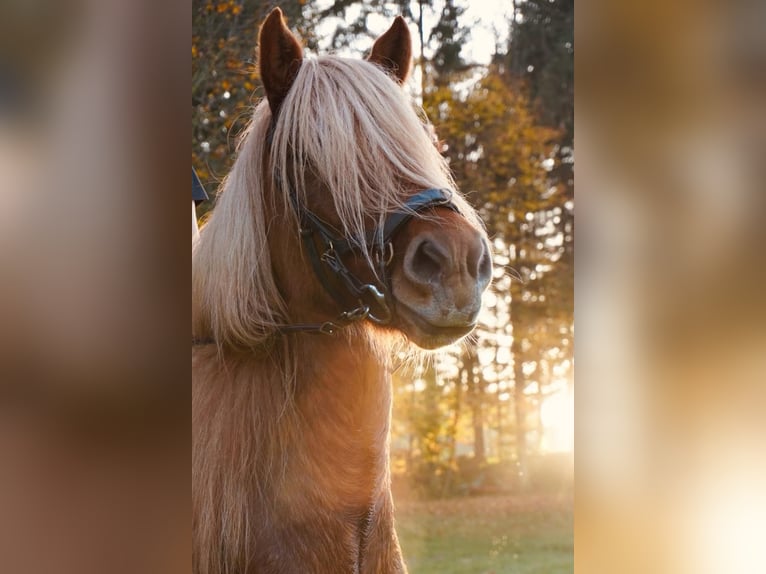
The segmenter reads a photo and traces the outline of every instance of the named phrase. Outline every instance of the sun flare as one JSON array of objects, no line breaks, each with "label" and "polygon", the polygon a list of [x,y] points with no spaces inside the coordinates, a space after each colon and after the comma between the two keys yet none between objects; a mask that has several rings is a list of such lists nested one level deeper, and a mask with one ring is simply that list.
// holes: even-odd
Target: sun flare
[{"label": "sun flare", "polygon": [[573,393],[566,385],[561,390],[547,397],[542,403],[540,415],[544,431],[543,438],[543,449],[547,452],[571,452],[574,448],[574,398]]}]

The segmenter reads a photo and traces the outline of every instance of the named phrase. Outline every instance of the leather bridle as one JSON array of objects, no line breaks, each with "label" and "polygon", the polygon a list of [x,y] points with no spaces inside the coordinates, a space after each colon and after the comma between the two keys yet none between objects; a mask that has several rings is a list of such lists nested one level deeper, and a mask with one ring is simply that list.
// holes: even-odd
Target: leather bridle
[{"label": "leather bridle", "polygon": [[[364,243],[378,266],[373,275],[377,278],[371,282],[363,281],[347,268],[343,258],[349,255],[362,255],[359,245],[337,234],[330,225],[300,203],[294,189],[288,185],[290,202],[299,221],[301,238],[314,273],[325,290],[343,311],[333,319],[318,323],[294,323],[279,325],[277,331],[283,333],[305,332],[332,335],[350,324],[367,319],[382,325],[389,324],[393,317],[393,300],[387,268],[394,255],[392,240],[397,232],[413,217],[424,210],[437,207],[443,207],[459,212],[452,200],[452,191],[440,188],[431,188],[420,191],[407,199],[400,208],[388,214],[383,225],[367,233]],[[214,339],[193,339],[192,345],[206,345],[215,343]],[[279,178],[275,177],[275,183],[279,185]],[[355,302],[348,308],[348,301]]]},{"label": "leather bridle", "polygon": [[[389,324],[394,317],[393,300],[387,268],[394,255],[392,241],[396,233],[412,218],[424,210],[439,207],[445,207],[459,213],[458,207],[452,202],[453,192],[447,189],[431,188],[420,191],[407,199],[401,206],[387,215],[382,227],[378,227],[366,234],[365,241],[368,252],[372,254],[377,269],[371,269],[375,278],[372,282],[362,280],[349,270],[343,258],[349,255],[362,256],[360,246],[351,240],[336,233],[333,228],[300,202],[294,188],[288,184],[287,189],[292,207],[299,221],[301,238],[314,273],[325,290],[343,311],[333,319],[318,323],[294,323],[279,325],[276,330],[281,333],[292,333],[301,332],[333,335],[348,325],[367,319],[381,325]],[[204,345],[215,344],[215,339],[192,339],[192,345]],[[282,188],[282,183],[278,175],[274,173],[274,182],[277,188]]]},{"label": "leather bridle", "polygon": [[[416,214],[429,208],[444,207],[458,211],[452,200],[452,192],[446,189],[432,188],[420,191],[407,199],[400,208],[388,214],[382,226],[367,233],[365,241],[368,252],[372,254],[377,269],[372,269],[375,279],[370,282],[362,280],[349,270],[343,258],[351,254],[362,255],[359,244],[337,234],[331,226],[299,202],[297,195],[292,186],[287,185],[291,204],[299,221],[301,238],[314,273],[325,290],[343,311],[334,319],[315,324],[289,324],[278,327],[280,332],[312,332],[332,335],[340,329],[365,318],[382,325],[389,324],[393,317],[393,304],[387,268],[393,257],[393,237]],[[275,177],[275,182],[280,185],[279,179]],[[354,302],[348,309],[350,300]]]}]

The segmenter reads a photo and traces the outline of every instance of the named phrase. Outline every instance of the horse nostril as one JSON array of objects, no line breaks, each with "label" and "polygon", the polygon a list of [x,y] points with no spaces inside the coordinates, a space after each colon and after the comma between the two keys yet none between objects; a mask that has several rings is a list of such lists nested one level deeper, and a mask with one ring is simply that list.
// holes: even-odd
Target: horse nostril
[{"label": "horse nostril", "polygon": [[489,250],[484,247],[482,255],[479,262],[478,268],[477,279],[484,280],[489,280],[491,276],[492,272],[492,263],[490,255]]},{"label": "horse nostril", "polygon": [[489,280],[492,272],[492,263],[488,248],[484,240],[479,240],[469,252],[467,267],[468,271],[473,278],[482,281]]},{"label": "horse nostril", "polygon": [[424,239],[410,248],[405,263],[405,269],[409,277],[414,281],[420,283],[430,283],[438,279],[442,273],[448,257],[441,246],[429,239]]}]

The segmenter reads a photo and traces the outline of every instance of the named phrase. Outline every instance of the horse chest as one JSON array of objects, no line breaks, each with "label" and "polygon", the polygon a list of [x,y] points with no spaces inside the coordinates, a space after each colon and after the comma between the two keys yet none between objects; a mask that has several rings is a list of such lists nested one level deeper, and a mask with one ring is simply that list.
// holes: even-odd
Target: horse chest
[{"label": "horse chest", "polygon": [[295,402],[301,424],[297,434],[295,476],[302,477],[305,489],[306,479],[310,479],[315,495],[330,507],[347,512],[367,512],[387,473],[387,442],[389,430],[391,395],[390,382],[380,365],[372,360],[351,353],[344,345],[335,350],[324,349],[323,360],[317,362],[314,371],[315,377],[306,382]]},{"label": "horse chest", "polygon": [[[395,538],[388,485],[388,458],[387,445],[391,397],[390,382],[380,365],[340,347],[335,349],[326,348],[312,356],[320,357],[309,372],[313,377],[298,382],[295,406],[299,428],[293,433],[284,474],[275,493],[277,511],[269,517],[269,527],[257,547],[268,549],[270,554],[259,558],[259,563],[275,564],[274,572],[329,572],[346,573],[399,572],[400,557]],[[289,564],[301,564],[300,569]],[[381,569],[383,563],[392,565]]]}]

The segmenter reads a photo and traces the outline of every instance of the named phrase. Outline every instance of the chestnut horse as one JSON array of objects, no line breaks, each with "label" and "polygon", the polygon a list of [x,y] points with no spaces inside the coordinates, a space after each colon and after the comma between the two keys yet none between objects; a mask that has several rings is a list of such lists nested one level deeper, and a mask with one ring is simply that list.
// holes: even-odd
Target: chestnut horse
[{"label": "chestnut horse", "polygon": [[492,271],[488,241],[478,217],[458,192],[429,132],[401,88],[411,67],[411,39],[406,23],[399,17],[375,43],[367,61],[330,56],[307,58],[276,8],[261,25],[258,62],[266,97],[256,108],[212,215],[193,248],[193,499],[193,565],[195,573],[373,574],[406,572],[394,527],[388,460],[391,399],[391,365],[394,346],[406,340],[428,350],[456,341],[473,330]]}]

